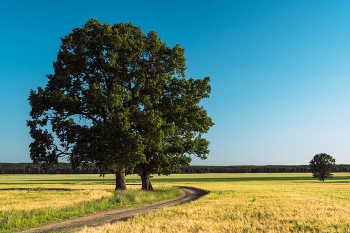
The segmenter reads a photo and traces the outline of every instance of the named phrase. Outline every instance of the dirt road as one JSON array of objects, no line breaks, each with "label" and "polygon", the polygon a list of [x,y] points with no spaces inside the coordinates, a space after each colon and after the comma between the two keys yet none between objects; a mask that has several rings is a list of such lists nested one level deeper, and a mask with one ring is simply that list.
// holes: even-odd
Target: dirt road
[{"label": "dirt road", "polygon": [[[179,197],[173,199],[156,202],[140,206],[136,206],[127,208],[111,210],[96,213],[96,214],[86,216],[58,223],[48,225],[36,228],[29,229],[21,232],[22,233],[41,233],[50,231],[71,232],[76,232],[81,230],[83,226],[87,225],[93,227],[103,225],[107,223],[113,223],[117,221],[125,221],[128,219],[133,217],[138,214],[144,214],[155,210],[178,205],[191,201],[195,200],[201,196],[206,194],[202,192],[194,189],[182,187],[180,189],[182,193]],[[63,230],[68,228],[70,230]]]}]

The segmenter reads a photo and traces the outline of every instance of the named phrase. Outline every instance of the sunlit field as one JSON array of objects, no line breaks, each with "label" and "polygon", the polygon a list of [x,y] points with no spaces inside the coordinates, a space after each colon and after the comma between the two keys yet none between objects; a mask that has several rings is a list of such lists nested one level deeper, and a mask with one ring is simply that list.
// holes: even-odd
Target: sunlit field
[{"label": "sunlit field", "polygon": [[309,173],[289,173],[287,174],[217,174],[171,175],[167,177],[154,177],[152,182],[163,185],[188,186],[210,191],[208,195],[188,204],[161,210],[144,215],[138,216],[131,220],[107,225],[97,228],[85,228],[83,232],[350,232],[350,173],[335,173],[334,179],[323,182],[313,179]]},{"label": "sunlit field", "polygon": [[139,205],[147,203],[176,197],[180,195],[180,190],[164,186],[160,187],[155,184],[156,191],[146,193],[140,190],[141,186],[138,176],[129,177],[140,183],[135,183],[128,179],[127,190],[115,192],[115,179],[114,175],[108,175],[101,177],[95,174],[87,175],[0,175],[0,232],[11,232],[30,227],[35,227],[64,220],[76,216],[82,216],[99,211],[135,205]]},{"label": "sunlit field", "polygon": [[[113,190],[113,185],[103,185],[88,183],[85,178],[83,181],[76,178],[83,178],[79,175],[72,176],[70,175],[1,175],[0,186],[0,210],[9,210],[13,209],[18,210],[24,210],[39,209],[45,207],[60,207],[86,201],[112,196],[112,192],[108,192],[108,190]],[[94,178],[99,178],[96,174]]]},{"label": "sunlit field", "polygon": [[[135,217],[129,221],[110,224],[97,228],[85,228],[83,232],[349,232],[350,226],[350,173],[334,173],[334,179],[321,182],[312,178],[310,173],[258,174],[247,173],[239,174],[176,174],[168,176],[154,176],[151,181],[155,187],[165,190],[166,187],[179,186],[194,187],[210,193],[193,202],[178,206]],[[174,194],[159,198],[160,194],[139,191],[141,187],[140,177],[136,175],[127,176],[127,186],[129,194],[134,203],[124,203],[113,190],[115,181],[114,175],[107,175],[103,177],[92,174],[87,175],[0,175],[0,232],[10,232],[64,220],[76,216],[81,216],[98,211],[127,205],[140,204],[173,197],[180,194]]]}]

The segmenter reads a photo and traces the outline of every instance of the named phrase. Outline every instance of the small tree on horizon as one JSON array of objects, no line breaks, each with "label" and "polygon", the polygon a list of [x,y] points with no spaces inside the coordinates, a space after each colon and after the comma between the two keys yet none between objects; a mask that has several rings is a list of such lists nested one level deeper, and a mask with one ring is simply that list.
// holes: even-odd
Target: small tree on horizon
[{"label": "small tree on horizon", "polygon": [[321,154],[316,154],[312,160],[310,162],[310,167],[313,174],[313,178],[317,178],[321,181],[323,181],[326,179],[333,179],[333,174],[331,174],[331,173],[335,167],[335,162],[336,160],[331,156],[325,153],[319,153]]}]

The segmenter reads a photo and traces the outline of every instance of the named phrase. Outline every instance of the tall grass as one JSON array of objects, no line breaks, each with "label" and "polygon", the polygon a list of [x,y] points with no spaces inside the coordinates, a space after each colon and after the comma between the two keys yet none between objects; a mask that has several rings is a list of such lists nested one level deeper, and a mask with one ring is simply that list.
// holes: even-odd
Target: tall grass
[{"label": "tall grass", "polygon": [[67,188],[63,189],[59,188],[48,188],[40,189],[36,188],[34,189],[26,187],[27,188],[20,188],[2,189],[0,193],[0,211],[13,210],[27,210],[38,209],[48,207],[54,208],[61,207],[95,199],[100,199],[103,197],[108,197],[113,195],[110,191],[102,190],[71,189]]},{"label": "tall grass", "polygon": [[86,233],[109,232],[350,232],[350,173],[342,174],[337,173],[333,179],[322,182],[312,179],[310,174],[240,174],[226,174],[185,175],[180,179],[181,175],[173,176],[173,183],[169,177],[161,182],[168,185],[186,185],[210,191],[209,194],[193,202],[183,205],[160,210],[145,215],[141,215],[125,222],[119,222],[95,228],[86,228],[82,231]]},{"label": "tall grass", "polygon": [[114,193],[109,197],[103,197],[95,200],[79,202],[73,205],[69,205],[58,207],[49,207],[26,210],[27,209],[18,209],[0,210],[0,232],[11,232],[30,227],[35,227],[71,218],[73,216],[83,216],[87,214],[93,213],[119,207],[126,206],[139,205],[156,201],[178,197],[182,193],[176,188],[156,188],[155,192],[145,192],[140,190],[132,189],[121,191],[108,191]]}]

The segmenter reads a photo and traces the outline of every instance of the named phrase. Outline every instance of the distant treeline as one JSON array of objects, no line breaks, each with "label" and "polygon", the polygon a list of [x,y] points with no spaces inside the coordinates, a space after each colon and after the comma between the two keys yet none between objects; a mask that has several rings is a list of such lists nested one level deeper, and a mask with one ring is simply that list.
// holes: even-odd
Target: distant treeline
[{"label": "distant treeline", "polygon": [[[248,165],[246,166],[191,166],[182,168],[182,173],[286,173],[311,172],[309,165],[270,165],[260,166]],[[338,164],[332,172],[350,172],[350,164]]]},{"label": "distant treeline", "polygon": [[[296,165],[292,166],[272,165],[268,165],[266,166],[190,166],[181,168],[182,172],[186,174],[197,173],[284,173],[311,172],[311,171],[308,165]],[[100,174],[100,171],[92,164],[88,165],[87,169],[80,167],[72,170],[69,163],[60,163],[46,170],[41,169],[40,166],[41,165],[29,163],[0,163],[0,174]],[[350,172],[350,165],[346,164],[338,164],[332,172]]]},{"label": "distant treeline", "polygon": [[41,168],[39,164],[25,163],[0,163],[0,174],[99,174],[99,170],[92,164],[88,165],[87,169],[83,169],[82,167],[79,167],[75,169],[71,169],[71,165],[68,163],[59,163],[45,170]]}]

